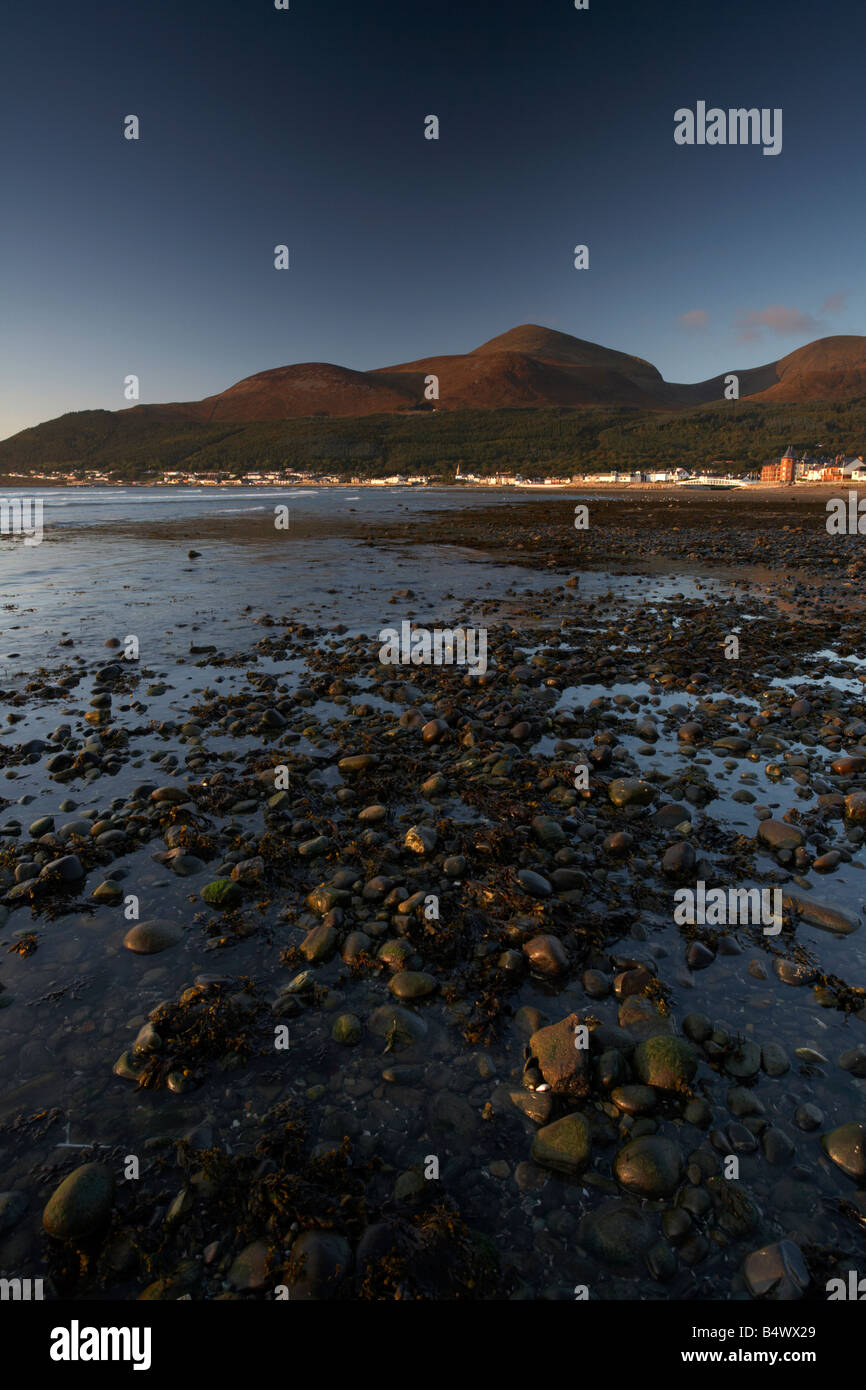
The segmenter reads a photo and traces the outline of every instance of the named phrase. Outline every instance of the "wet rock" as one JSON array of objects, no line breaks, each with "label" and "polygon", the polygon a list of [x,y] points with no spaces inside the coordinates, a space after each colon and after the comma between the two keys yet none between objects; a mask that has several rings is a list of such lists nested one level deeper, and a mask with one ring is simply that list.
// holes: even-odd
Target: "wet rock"
[{"label": "wet rock", "polygon": [[231,1265],[227,1276],[230,1286],[238,1291],[258,1289],[265,1287],[269,1246],[264,1238],[249,1244],[240,1252]]},{"label": "wet rock", "polygon": [[698,971],[707,968],[714,963],[716,958],[714,953],[710,948],[700,941],[692,941],[686,951],[686,964],[691,971]]},{"label": "wet rock", "polygon": [[368,753],[362,753],[341,758],[338,763],[338,768],[341,774],[351,774],[364,772],[377,765],[380,759],[375,755]]},{"label": "wet rock", "polygon": [[389,982],[389,991],[401,1000],[413,1000],[427,997],[437,989],[437,980],[427,972],[400,970],[392,976]]},{"label": "wet rock", "polygon": [[62,1181],[50,1198],[43,1211],[43,1227],[48,1235],[61,1240],[79,1240],[95,1233],[105,1225],[113,1207],[115,1195],[115,1180],[111,1170],[101,1163],[88,1163],[77,1168]]},{"label": "wet rock", "polygon": [[339,934],[333,926],[323,923],[309,931],[300,946],[300,951],[306,961],[311,964],[320,962],[329,958],[336,949],[339,941]]},{"label": "wet rock", "polygon": [[566,842],[566,835],[557,821],[548,816],[534,816],[531,823],[534,837],[538,843],[550,847],[557,848]]},{"label": "wet rock", "polygon": [[682,1177],[683,1161],[679,1148],[674,1142],[658,1135],[646,1135],[629,1143],[617,1153],[614,1163],[614,1175],[623,1187],[643,1197],[658,1198],[669,1196],[675,1191]]},{"label": "wet rock", "polygon": [[428,826],[412,826],[405,835],[404,844],[405,848],[418,855],[429,855],[435,850],[437,839],[436,831]]},{"label": "wet rock", "polygon": [[652,823],[662,829],[673,830],[684,824],[691,822],[691,812],[685,805],[678,803],[665,803],[654,812],[650,819]]},{"label": "wet rock", "polygon": [[554,1093],[575,1098],[587,1096],[589,1089],[587,1050],[575,1047],[575,1030],[580,1024],[579,1016],[572,1014],[557,1023],[540,1029],[533,1033],[529,1043],[530,1053],[537,1061],[545,1082],[550,1085]]},{"label": "wet rock", "polygon": [[857,930],[860,924],[859,919],[853,914],[809,898],[803,894],[784,889],[782,899],[783,909],[795,913],[805,921],[823,930],[845,935]]},{"label": "wet rock", "polygon": [[687,1088],[697,1072],[697,1059],[691,1045],[684,1040],[668,1035],[657,1035],[641,1042],[634,1052],[634,1069],[639,1079],[646,1085],[669,1091],[679,1091]]},{"label": "wet rock", "polygon": [[0,1192],[0,1236],[13,1229],[18,1223],[27,1209],[28,1199],[24,1192],[19,1190],[13,1190],[5,1192]]},{"label": "wet rock", "polygon": [[157,788],[150,793],[150,800],[156,804],[179,805],[190,801],[190,794],[187,789],[172,784]]},{"label": "wet rock", "polygon": [[591,1155],[591,1140],[589,1124],[582,1114],[572,1113],[540,1129],[534,1138],[531,1154],[534,1163],[572,1178],[580,1175],[589,1163]]},{"label": "wet rock", "polygon": [[56,880],[66,884],[76,883],[85,876],[85,871],[78,857],[74,855],[66,855],[45,865],[39,874],[40,879]]},{"label": "wet rock", "polygon": [[653,1113],[657,1107],[657,1100],[655,1092],[651,1087],[638,1084],[627,1084],[613,1089],[610,1094],[610,1100],[619,1110],[628,1115],[647,1115]]},{"label": "wet rock", "polygon": [[662,870],[667,874],[674,876],[693,869],[696,859],[694,848],[688,841],[680,841],[669,847],[665,852],[662,858]]},{"label": "wet rock", "polygon": [[795,1148],[789,1136],[781,1129],[775,1126],[766,1128],[762,1136],[762,1148],[767,1161],[773,1165],[787,1164],[794,1154]]},{"label": "wet rock", "polygon": [[742,1041],[725,1059],[724,1067],[728,1074],[739,1079],[751,1078],[759,1072],[761,1064],[761,1049],[756,1043],[749,1041]]},{"label": "wet rock", "polygon": [[861,1044],[843,1052],[838,1059],[838,1066],[858,1078],[866,1078],[866,1045]]},{"label": "wet rock", "polygon": [[858,1122],[851,1122],[838,1127],[821,1138],[821,1146],[824,1152],[837,1167],[849,1177],[861,1184],[866,1180],[866,1125]]},{"label": "wet rock", "polygon": [[774,972],[782,982],[793,987],[801,987],[814,981],[816,977],[816,972],[814,968],[803,963],[777,957],[774,961]]},{"label": "wet rock", "polygon": [[201,897],[209,906],[222,910],[231,910],[240,904],[243,895],[239,886],[230,879],[217,879],[206,885],[201,891]]},{"label": "wet rock", "polygon": [[636,1207],[620,1200],[608,1201],[595,1211],[583,1216],[578,1229],[578,1242],[589,1254],[610,1265],[632,1267],[654,1241],[654,1225],[647,1216]]},{"label": "wet rock", "polygon": [[609,798],[613,805],[620,807],[633,805],[646,806],[651,803],[655,795],[655,788],[649,783],[637,778],[617,778],[610,782],[608,789]]},{"label": "wet rock", "polygon": [[532,969],[545,976],[556,977],[565,974],[568,969],[568,960],[564,947],[557,937],[549,935],[539,935],[524,944],[523,949]]},{"label": "wet rock", "polygon": [[518,881],[525,892],[531,896],[540,899],[550,897],[553,891],[551,883],[545,877],[531,870],[522,870],[517,874]]},{"label": "wet rock", "polygon": [[109,905],[118,905],[123,899],[124,895],[123,890],[119,883],[111,880],[106,880],[95,888],[91,895],[94,900]]},{"label": "wet rock", "polygon": [[824,1121],[824,1113],[815,1105],[808,1103],[798,1107],[794,1115],[794,1121],[798,1128],[805,1132],[813,1132],[821,1127]]},{"label": "wet rock", "polygon": [[786,1051],[780,1044],[773,1042],[763,1043],[761,1050],[761,1064],[766,1074],[775,1077],[783,1075],[790,1069],[790,1063]]},{"label": "wet rock", "polygon": [[360,1041],[362,1034],[362,1026],[360,1021],[354,1014],[342,1014],[335,1021],[332,1031],[332,1037],[335,1042],[347,1046],[354,1046]]},{"label": "wet rock", "polygon": [[608,976],[597,970],[590,969],[585,971],[581,977],[581,984],[586,994],[591,998],[598,999],[607,997],[611,991],[611,982]]},{"label": "wet rock", "polygon": [[800,1248],[790,1240],[783,1240],[750,1253],[743,1262],[742,1271],[748,1291],[753,1298],[774,1301],[793,1301],[802,1297],[809,1285],[808,1270]]},{"label": "wet rock", "polygon": [[263,883],[265,878],[265,869],[264,860],[260,855],[240,862],[233,867],[230,878],[235,882],[242,884],[258,885]]},{"label": "wet rock", "polygon": [[176,924],[162,919],[147,919],[133,925],[127,932],[124,938],[124,946],[129,950],[139,954],[156,954],[176,945],[181,941],[183,934],[182,928]]},{"label": "wet rock", "polygon": [[512,1104],[534,1124],[540,1127],[550,1124],[555,1105],[554,1094],[552,1090],[536,1091],[521,1090],[508,1092]]},{"label": "wet rock", "polygon": [[689,1015],[683,1020],[682,1029],[684,1035],[692,1041],[700,1045],[709,1039],[713,1031],[713,1026],[710,1020],[706,1015],[695,1013]]},{"label": "wet rock", "polygon": [[803,834],[797,827],[782,821],[769,818],[761,821],[758,830],[758,839],[773,850],[794,850],[803,844]]},{"label": "wet rock", "polygon": [[348,891],[326,884],[320,884],[308,894],[305,900],[306,905],[320,916],[324,916],[342,903],[348,901],[351,895]]},{"label": "wet rock", "polygon": [[307,1231],[299,1235],[292,1246],[289,1267],[292,1279],[289,1290],[290,1300],[318,1300],[332,1296],[352,1266],[351,1248],[344,1237],[333,1232]]},{"label": "wet rock", "polygon": [[427,1024],[421,1016],[394,1004],[383,1004],[374,1011],[368,1020],[368,1026],[373,1035],[387,1039],[393,1047],[399,1044],[406,1046],[423,1039],[427,1033]]},{"label": "wet rock", "polygon": [[477,1116],[469,1104],[462,1097],[446,1091],[441,1091],[428,1104],[428,1120],[433,1134],[457,1143],[458,1147],[471,1143],[477,1136],[478,1124]]}]

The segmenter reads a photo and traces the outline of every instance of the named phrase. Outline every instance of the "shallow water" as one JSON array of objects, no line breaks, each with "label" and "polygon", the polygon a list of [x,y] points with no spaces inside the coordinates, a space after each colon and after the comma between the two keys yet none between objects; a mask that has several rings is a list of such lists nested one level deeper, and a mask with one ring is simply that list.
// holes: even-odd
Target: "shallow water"
[{"label": "shallow water", "polygon": [[[71,1144],[118,1145],[133,1153],[157,1135],[174,1137],[211,1122],[226,1145],[248,1134],[267,1102],[324,1087],[312,1137],[321,1142],[348,1134],[390,1164],[388,1181],[429,1152],[448,1154],[448,1189],[535,1284],[572,1285],[582,1264],[574,1252],[575,1219],[611,1193],[603,1182],[550,1180],[540,1189],[515,1177],[531,1141],[512,1112],[496,1131],[477,1118],[488,1102],[501,1114],[504,1087],[519,1087],[523,1047],[510,1030],[487,1047],[467,1047],[440,997],[421,1006],[427,1039],[396,1060],[423,1063],[424,1082],[381,1087],[382,1042],[368,1035],[350,1052],[330,1045],[331,1015],[346,1008],[364,1018],[383,998],[381,979],[347,979],[338,958],[316,969],[330,1002],[290,1022],[291,1046],[281,1080],[273,1080],[273,1058],[255,1060],[239,1072],[216,1073],[196,1092],[138,1091],[111,1070],[150,1012],[202,974],[251,978],[272,995],[277,951],[301,936],[272,903],[261,908],[255,934],[228,942],[206,929],[211,915],[196,896],[216,865],[183,880],[152,860],[159,838],[111,863],[141,902],[140,918],[165,917],[184,925],[183,942],[157,957],[138,957],[122,947],[128,924],[118,908],[72,909],[47,922],[17,908],[2,932],[4,944],[35,931],[38,949],[28,956],[5,952],[0,974],[13,1003],[0,1013],[0,1125],[56,1106],[59,1116],[35,1142],[0,1129],[0,1187],[27,1186],[29,1173]],[[276,546],[203,541],[200,561],[186,559],[187,542],[142,540],[110,534],[111,507],[199,506],[198,497],[142,498],[59,499],[72,510],[99,509],[91,538],[52,539],[3,569],[2,683],[19,691],[36,666],[86,672],[74,691],[27,708],[5,737],[16,745],[68,723],[80,735],[96,668],[115,655],[103,643],[134,632],[142,647],[135,692],[113,700],[112,726],[128,730],[133,754],[114,775],[59,785],[48,780],[41,760],[6,770],[0,790],[10,803],[0,813],[3,826],[54,814],[57,825],[108,808],[140,782],[186,780],[191,743],[153,732],[162,720],[185,721],[206,689],[252,693],[249,674],[274,674],[282,694],[296,691],[328,664],[327,641],[312,634],[306,654],[282,660],[252,650],[275,630],[254,618],[292,619],[346,638],[368,635],[374,663],[379,629],[413,616],[419,625],[506,618],[517,627],[543,606],[543,625],[571,624],[591,604],[593,626],[638,603],[671,626],[673,596],[731,598],[730,581],[662,573],[642,578],[599,571],[582,575],[578,589],[564,589],[562,576],[492,561],[480,551],[414,546],[372,549],[351,538],[294,540],[288,553]],[[732,931],[742,950],[693,975],[682,967],[683,940],[671,914],[651,909],[641,919],[642,934],[608,944],[614,955],[660,962],[676,1019],[698,1008],[734,1035],[783,1043],[793,1061],[788,1075],[761,1079],[760,1094],[770,1120],[791,1134],[795,1106],[817,1097],[825,1116],[821,1132],[862,1112],[866,1083],[836,1066],[837,1053],[861,1040],[863,1023],[817,1004],[810,990],[781,983],[758,931]],[[732,799],[744,787],[778,818],[791,808],[808,811],[816,792],[767,772],[766,764],[701,747],[690,755],[677,740],[675,705],[692,713],[722,697],[744,715],[758,711],[756,699],[715,691],[693,696],[638,680],[612,686],[592,683],[563,689],[551,701],[554,715],[606,701],[622,752],[644,776],[653,769],[672,777],[700,765],[718,793],[706,808],[690,807],[696,829],[709,818],[729,832],[754,835],[754,808]],[[828,1245],[843,1234],[837,1213],[839,1182],[811,1135],[795,1136],[810,1165],[809,1181],[745,1154],[742,1173],[763,1214],[749,1249],[811,1221]],[[292,728],[320,727],[293,746],[333,765],[340,752],[327,733],[360,703],[398,715],[405,707],[376,692],[362,674],[345,703],[318,698],[299,708]],[[815,964],[855,985],[866,985],[866,933],[840,938],[801,923],[797,934]],[[860,912],[864,908],[863,851],[852,849],[851,860],[830,876],[808,875],[813,897]],[[554,1020],[588,1005],[578,981],[556,988],[528,975],[511,1002],[536,1007]],[[816,698],[859,694],[859,680],[835,675],[837,652],[816,646],[816,675],[775,682]],[[24,1274],[42,1271],[36,1206],[22,1225],[0,1241],[0,1268]],[[666,1296],[641,1268],[626,1272],[592,1271],[600,1297]],[[209,768],[238,766],[257,740],[208,727],[202,738]],[[742,1249],[710,1252],[697,1277],[708,1296],[727,1297]],[[651,750],[627,726],[637,712],[657,715],[660,737]],[[435,1097],[446,1092],[465,1103],[444,1138]],[[789,749],[826,766],[839,751],[789,738]],[[261,807],[231,817],[255,838],[265,829]],[[477,814],[454,795],[438,811],[468,824]],[[191,645],[245,657],[237,666],[214,666]],[[532,752],[561,762],[556,735],[543,735]],[[431,505],[431,497],[408,493],[384,499],[390,507]],[[615,1024],[618,1007],[613,997],[592,1003],[597,1018]],[[825,1054],[827,1063],[799,1064],[792,1056],[799,1046]],[[611,869],[607,886],[628,889],[632,869]],[[513,1169],[508,1182],[490,1173],[496,1159]],[[774,873],[771,856],[758,856],[761,873]],[[364,505],[382,506],[382,497],[363,493]],[[396,828],[402,828],[400,805],[389,807]],[[145,697],[146,686],[160,684],[165,693]],[[401,587],[416,596],[388,602]],[[311,507],[334,503],[314,493]],[[749,601],[768,596],[754,584]],[[58,811],[67,796],[76,809]]]}]

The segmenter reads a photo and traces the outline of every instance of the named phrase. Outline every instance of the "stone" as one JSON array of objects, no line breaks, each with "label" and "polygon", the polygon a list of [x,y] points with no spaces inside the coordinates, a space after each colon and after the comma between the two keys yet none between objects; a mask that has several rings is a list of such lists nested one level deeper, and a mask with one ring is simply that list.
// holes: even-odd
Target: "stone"
[{"label": "stone", "polygon": [[802,894],[785,889],[782,896],[783,909],[794,913],[808,923],[821,929],[843,935],[849,934],[859,929],[859,918],[853,914],[809,898]]},{"label": "stone", "polygon": [[790,1063],[786,1051],[778,1042],[766,1042],[761,1047],[761,1064],[766,1074],[775,1077],[783,1075],[790,1069]]},{"label": "stone", "polygon": [[724,1065],[727,1073],[738,1079],[744,1079],[756,1076],[760,1069],[761,1063],[761,1049],[757,1043],[750,1041],[742,1041],[725,1059]]},{"label": "stone", "polygon": [[309,1230],[300,1234],[291,1247],[289,1269],[290,1275],[289,1300],[316,1300],[326,1298],[332,1295],[351,1268],[352,1262],[351,1249],[345,1237],[332,1232]]},{"label": "stone", "polygon": [[645,806],[650,804],[655,796],[655,788],[649,783],[637,778],[618,778],[611,781],[608,788],[609,799],[616,807],[623,807],[631,805]]},{"label": "stone", "polygon": [[237,1291],[259,1289],[265,1287],[269,1244],[265,1239],[259,1239],[249,1244],[237,1255],[230,1268],[227,1276],[229,1284]]},{"label": "stone", "polygon": [[15,1227],[20,1220],[27,1208],[28,1200],[24,1192],[19,1190],[13,1190],[5,1192],[0,1192],[0,1236]]},{"label": "stone", "polygon": [[798,848],[803,844],[803,834],[797,827],[782,821],[778,821],[772,818],[761,820],[758,830],[758,839],[765,845],[774,850],[790,850]]},{"label": "stone", "polygon": [[742,1272],[748,1291],[753,1298],[774,1301],[795,1301],[802,1297],[809,1285],[809,1274],[802,1252],[796,1244],[788,1239],[763,1247],[747,1255],[743,1263]]},{"label": "stone", "polygon": [[575,1112],[545,1126],[537,1132],[533,1141],[531,1156],[535,1163],[569,1177],[577,1177],[588,1165],[591,1155],[591,1140],[589,1124],[583,1115]]},{"label": "stone", "polygon": [[238,885],[230,879],[217,879],[206,885],[201,892],[201,898],[210,906],[222,910],[229,910],[237,906],[242,900],[242,892]]},{"label": "stone", "polygon": [[645,1135],[627,1144],[618,1152],[614,1161],[614,1175],[623,1187],[643,1197],[658,1198],[670,1196],[676,1189],[682,1177],[683,1161],[679,1148],[670,1140],[657,1135]]},{"label": "stone", "polygon": [[550,1085],[553,1092],[559,1095],[581,1098],[589,1093],[589,1082],[587,1049],[575,1048],[575,1030],[580,1021],[577,1015],[571,1014],[559,1022],[537,1030],[531,1035],[529,1043],[530,1053],[537,1061],[545,1082]]},{"label": "stone", "polygon": [[342,1014],[336,1020],[333,1026],[332,1033],[333,1040],[341,1045],[354,1046],[361,1040],[362,1032],[362,1026],[360,1021],[354,1014]]},{"label": "stone", "polygon": [[662,858],[662,869],[666,874],[675,875],[689,871],[694,867],[696,860],[694,848],[688,841],[680,841],[668,847]]},{"label": "stone", "polygon": [[563,946],[557,937],[550,935],[539,935],[524,944],[523,949],[532,969],[545,976],[554,977],[567,973],[568,959]]},{"label": "stone", "polygon": [[43,1227],[48,1235],[61,1240],[80,1240],[100,1230],[108,1220],[115,1200],[115,1180],[112,1171],[101,1163],[88,1163],[77,1168],[64,1179],[51,1196],[43,1211]]},{"label": "stone", "polygon": [[400,970],[392,976],[389,982],[389,991],[398,998],[405,1000],[413,1000],[429,996],[437,987],[437,982],[433,976],[425,972]]},{"label": "stone", "polygon": [[40,879],[53,879],[69,884],[77,882],[85,876],[85,871],[80,861],[76,855],[66,855],[45,865],[40,874]]},{"label": "stone", "polygon": [[181,941],[183,934],[182,928],[176,924],[162,919],[147,919],[133,925],[126,933],[124,939],[124,946],[129,950],[139,954],[155,954],[175,946]]},{"label": "stone", "polygon": [[517,875],[518,881],[523,889],[529,896],[540,899],[550,897],[554,891],[548,879],[531,870],[520,870]]},{"label": "stone", "polygon": [[821,1146],[824,1152],[837,1167],[849,1177],[861,1184],[866,1180],[866,1125],[858,1122],[852,1122],[838,1127],[821,1138]]},{"label": "stone", "polygon": [[423,1039],[427,1033],[427,1024],[422,1017],[395,1004],[383,1004],[374,1011],[368,1020],[368,1026],[373,1034],[389,1040],[392,1045],[409,1045]]},{"label": "stone", "polygon": [[654,1237],[653,1225],[646,1215],[636,1207],[619,1200],[607,1202],[596,1210],[583,1216],[578,1229],[578,1243],[592,1256],[612,1265],[631,1267],[652,1244]]},{"label": "stone", "polygon": [[680,1091],[686,1089],[695,1076],[697,1069],[697,1059],[691,1045],[686,1041],[672,1036],[660,1034],[646,1039],[637,1046],[634,1056],[634,1067],[639,1080],[648,1085],[668,1091]]},{"label": "stone", "polygon": [[338,931],[332,926],[322,923],[309,931],[300,946],[300,952],[306,961],[311,964],[326,960],[336,949],[339,939]]},{"label": "stone", "polygon": [[431,854],[435,849],[437,841],[437,833],[432,827],[420,825],[411,827],[407,832],[404,841],[404,847],[414,853],[422,856]]}]

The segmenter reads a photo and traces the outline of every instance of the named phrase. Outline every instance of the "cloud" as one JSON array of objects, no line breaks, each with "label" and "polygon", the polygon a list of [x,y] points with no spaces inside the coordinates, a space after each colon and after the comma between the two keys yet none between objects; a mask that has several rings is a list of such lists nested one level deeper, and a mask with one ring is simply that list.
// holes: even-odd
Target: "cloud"
[{"label": "cloud", "polygon": [[771,305],[759,310],[753,310],[739,315],[735,320],[735,325],[739,330],[739,341],[744,342],[760,340],[764,329],[779,335],[790,335],[816,331],[820,326],[819,321],[809,314],[795,308],[782,305]]},{"label": "cloud", "polygon": [[704,329],[707,325],[709,316],[706,310],[700,309],[696,309],[680,314],[678,317],[679,326],[690,331],[698,331]]},{"label": "cloud", "polygon": [[840,291],[829,295],[821,307],[820,314],[834,315],[842,312],[847,306],[847,301],[851,291]]}]

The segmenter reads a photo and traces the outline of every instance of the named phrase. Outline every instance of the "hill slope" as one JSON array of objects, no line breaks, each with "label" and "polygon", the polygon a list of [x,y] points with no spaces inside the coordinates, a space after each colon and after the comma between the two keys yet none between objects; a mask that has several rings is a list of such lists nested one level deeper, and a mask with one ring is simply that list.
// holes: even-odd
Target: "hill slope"
[{"label": "hill slope", "polygon": [[[401,466],[422,467],[428,451],[417,442],[443,437],[442,416],[454,413],[453,437],[466,434],[466,449],[430,459],[432,468],[450,459],[470,465],[478,416],[526,412],[537,417],[537,438],[547,441],[556,420],[554,454],[580,468],[574,447],[592,435],[597,458],[629,463],[628,453],[606,447],[605,433],[624,418],[648,416],[638,431],[661,437],[679,412],[695,433],[693,444],[702,457],[741,458],[753,466],[775,448],[775,435],[743,437],[741,452],[735,452],[729,428],[747,406],[815,405],[800,431],[789,411],[781,445],[802,436],[804,447],[833,438],[833,411],[866,399],[866,337],[822,338],[762,367],[739,370],[740,402],[724,401],[725,374],[691,385],[670,383],[647,361],[537,325],[525,324],[493,338],[467,353],[435,356],[364,372],[325,363],[306,363],[261,371],[202,401],[139,405],[122,411],[75,412],[24,431],[0,443],[0,473],[44,468],[120,466],[141,472],[181,466],[200,470],[298,464],[315,457],[332,468],[390,456],[376,441],[406,437],[415,441]],[[513,420],[507,419],[482,432],[491,438],[515,438]],[[522,466],[505,453],[488,458],[492,467]],[[425,381],[438,377],[439,399],[425,401]],[[589,413],[588,432],[560,412]],[[862,437],[839,437],[839,449],[861,448]],[[692,452],[687,438],[677,429],[678,447]],[[400,419],[425,422],[403,431]],[[704,423],[715,419],[715,435]],[[644,462],[671,462],[669,456]]]}]

